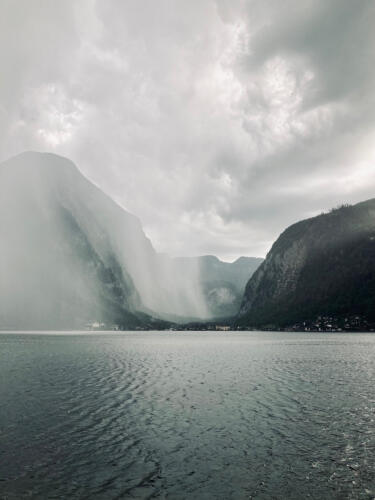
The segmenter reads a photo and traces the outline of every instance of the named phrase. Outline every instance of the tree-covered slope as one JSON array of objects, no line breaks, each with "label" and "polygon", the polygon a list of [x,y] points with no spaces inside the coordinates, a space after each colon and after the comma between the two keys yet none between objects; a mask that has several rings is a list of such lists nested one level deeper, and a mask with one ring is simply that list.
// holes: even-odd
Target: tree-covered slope
[{"label": "tree-covered slope", "polygon": [[357,314],[375,322],[375,199],[352,206],[344,206],[322,215],[296,223],[285,230],[275,242],[265,260],[252,277],[247,284],[238,319],[238,324],[260,326],[270,325],[285,326],[298,322],[313,319],[319,315],[331,315],[337,317],[343,317]]}]

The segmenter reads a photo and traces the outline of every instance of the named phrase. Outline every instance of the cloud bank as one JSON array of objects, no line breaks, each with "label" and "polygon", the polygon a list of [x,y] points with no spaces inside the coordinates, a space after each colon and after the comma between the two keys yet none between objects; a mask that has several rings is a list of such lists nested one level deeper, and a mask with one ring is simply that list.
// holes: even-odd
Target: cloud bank
[{"label": "cloud bank", "polygon": [[0,4],[0,160],[26,150],[50,151],[71,158],[87,176],[125,208],[138,216],[157,250],[175,255],[215,254],[230,261],[241,255],[264,255],[275,238],[289,224],[341,203],[354,202],[375,196],[375,128],[374,1],[304,0],[254,0],[233,2],[229,0],[157,0],[98,1],[2,0]]}]

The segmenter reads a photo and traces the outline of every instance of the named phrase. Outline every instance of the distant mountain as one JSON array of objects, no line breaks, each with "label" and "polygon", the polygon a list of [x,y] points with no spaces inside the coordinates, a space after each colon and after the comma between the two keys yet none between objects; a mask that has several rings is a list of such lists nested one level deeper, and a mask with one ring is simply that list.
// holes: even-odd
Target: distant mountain
[{"label": "distant mountain", "polygon": [[237,323],[241,325],[258,326],[286,326],[305,321],[312,321],[320,316],[332,317],[343,324],[345,318],[357,316],[366,322],[375,322],[375,198],[352,206],[343,206],[328,213],[296,223],[285,230],[273,245],[265,260],[251,278],[246,287]]},{"label": "distant mountain", "polygon": [[81,328],[88,322],[101,322],[129,327],[148,325],[154,315],[161,316],[165,313],[186,316],[207,317],[207,309],[200,285],[197,265],[186,271],[179,269],[177,274],[171,259],[159,257],[144,234],[138,219],[124,210],[84,177],[71,161],[55,155],[27,152],[0,164],[0,328]]},{"label": "distant mountain", "polygon": [[212,318],[227,317],[236,315],[240,306],[246,284],[249,279],[262,262],[263,258],[247,257],[241,257],[232,263],[220,261],[216,256],[208,255],[192,258],[181,258],[175,259],[181,266],[181,268],[187,268],[191,265],[198,266],[200,281],[206,303],[208,310],[208,317]]}]

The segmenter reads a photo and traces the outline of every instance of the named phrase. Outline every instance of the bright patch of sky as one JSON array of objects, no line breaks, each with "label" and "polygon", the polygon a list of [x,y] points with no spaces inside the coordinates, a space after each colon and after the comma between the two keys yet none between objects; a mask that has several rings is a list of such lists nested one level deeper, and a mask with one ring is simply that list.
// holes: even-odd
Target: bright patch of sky
[{"label": "bright patch of sky", "polygon": [[230,261],[241,255],[264,256],[279,233],[289,224],[342,203],[352,203],[375,196],[374,156],[375,84],[375,32],[373,28],[375,5],[373,1],[325,0],[238,0],[177,1],[165,0],[93,1],[3,0],[0,7],[0,58],[3,66],[0,87],[0,161],[25,150],[49,151],[67,156],[91,179],[127,210],[138,216],[157,250],[175,255],[213,254]]}]

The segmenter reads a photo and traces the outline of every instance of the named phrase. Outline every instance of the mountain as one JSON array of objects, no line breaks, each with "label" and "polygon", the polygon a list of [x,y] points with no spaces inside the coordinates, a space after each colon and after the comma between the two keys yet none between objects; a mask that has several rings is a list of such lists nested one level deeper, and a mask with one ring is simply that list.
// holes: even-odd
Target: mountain
[{"label": "mountain", "polygon": [[201,291],[198,266],[191,266],[188,272],[180,269],[176,272],[172,259],[162,258],[156,253],[143,231],[138,219],[124,210],[82,175],[74,164],[66,159],[52,154],[27,152],[0,164],[0,328],[81,328],[88,322],[103,322],[109,325],[115,323],[128,328],[152,324],[152,316],[171,313],[184,316],[203,317],[207,316],[207,308]]},{"label": "mountain", "polygon": [[301,322],[313,322],[323,316],[341,325],[347,324],[348,318],[355,317],[364,324],[375,322],[375,198],[352,206],[343,206],[328,213],[296,223],[285,230],[276,241],[264,261],[248,282],[237,321],[238,325],[282,327]]},{"label": "mountain", "polygon": [[232,263],[220,261],[216,256],[209,255],[189,258],[179,258],[174,260],[183,268],[187,268],[191,265],[199,268],[199,278],[204,297],[208,310],[208,317],[213,318],[228,317],[236,315],[240,307],[246,283],[262,262],[263,258],[247,257],[241,257]]}]

